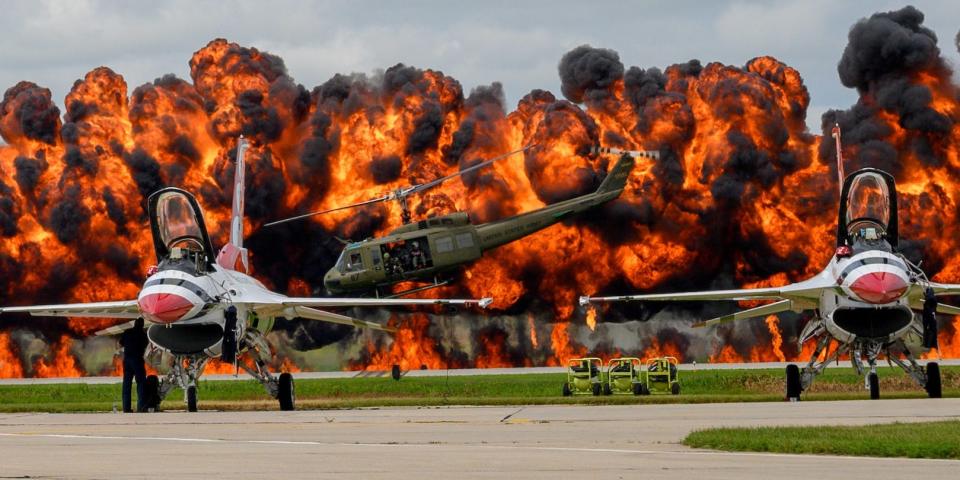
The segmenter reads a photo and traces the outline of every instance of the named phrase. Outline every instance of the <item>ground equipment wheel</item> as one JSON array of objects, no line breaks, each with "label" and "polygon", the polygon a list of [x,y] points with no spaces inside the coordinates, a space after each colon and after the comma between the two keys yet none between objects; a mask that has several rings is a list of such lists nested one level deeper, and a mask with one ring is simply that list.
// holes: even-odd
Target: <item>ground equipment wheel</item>
[{"label": "ground equipment wheel", "polygon": [[291,374],[284,372],[279,376],[278,397],[281,411],[290,411],[294,410],[295,404],[295,395],[293,378]]},{"label": "ground equipment wheel", "polygon": [[643,393],[643,384],[639,383],[634,383],[632,386],[632,390],[634,395],[642,395]]},{"label": "ground equipment wheel", "polygon": [[792,364],[786,366],[786,395],[785,399],[788,401],[799,401],[802,390],[802,386],[800,372],[799,366]]},{"label": "ground equipment wheel", "polygon": [[612,394],[612,390],[609,384],[604,384],[603,387],[603,394],[606,395],[610,395]]},{"label": "ground equipment wheel", "polygon": [[592,386],[592,394],[595,396],[599,396],[601,393],[601,387],[600,383],[593,383]]},{"label": "ground equipment wheel", "polygon": [[868,376],[869,389],[870,393],[870,398],[875,400],[880,398],[879,385],[879,379],[877,373],[870,373]]},{"label": "ground equipment wheel", "polygon": [[925,388],[930,398],[941,398],[942,396],[941,378],[939,364],[936,362],[928,362],[926,369],[926,383]]},{"label": "ground equipment wheel", "polygon": [[159,380],[156,375],[148,375],[146,379],[144,387],[144,405],[147,410],[159,411],[160,401]]},{"label": "ground equipment wheel", "polygon": [[680,389],[680,384],[677,382],[673,382],[671,385],[671,394],[673,395],[677,395],[680,393],[681,387]]},{"label": "ground equipment wheel", "polygon": [[563,385],[562,392],[563,396],[567,397],[572,395],[572,392],[570,388],[569,383],[564,383]]},{"label": "ground equipment wheel", "polygon": [[190,412],[198,412],[197,401],[197,386],[189,386],[186,393],[187,399],[187,410]]},{"label": "ground equipment wheel", "polygon": [[648,385],[644,384],[641,384],[641,394],[644,395],[650,395],[651,393]]},{"label": "ground equipment wheel", "polygon": [[393,364],[391,370],[391,376],[394,380],[399,381],[401,377],[401,373],[400,366],[396,364]]}]

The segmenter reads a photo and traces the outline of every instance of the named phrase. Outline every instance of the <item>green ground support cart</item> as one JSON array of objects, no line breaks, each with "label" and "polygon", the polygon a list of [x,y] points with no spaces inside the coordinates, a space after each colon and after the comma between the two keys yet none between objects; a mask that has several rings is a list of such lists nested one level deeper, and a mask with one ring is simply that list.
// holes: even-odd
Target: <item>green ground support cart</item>
[{"label": "green ground support cart", "polygon": [[641,374],[643,363],[639,358],[633,357],[618,358],[611,359],[607,365],[606,380],[603,393],[606,395],[640,395],[645,394],[646,386],[641,378]]},{"label": "green ground support cart", "polygon": [[592,357],[587,358],[576,358],[567,360],[567,380],[563,385],[563,396],[578,395],[600,395],[602,392],[601,369],[603,364],[601,359]]},{"label": "green ground support cart", "polygon": [[679,363],[675,357],[661,357],[645,360],[646,368],[643,374],[644,383],[647,394],[667,394],[678,395],[680,392],[680,387],[678,367]]}]

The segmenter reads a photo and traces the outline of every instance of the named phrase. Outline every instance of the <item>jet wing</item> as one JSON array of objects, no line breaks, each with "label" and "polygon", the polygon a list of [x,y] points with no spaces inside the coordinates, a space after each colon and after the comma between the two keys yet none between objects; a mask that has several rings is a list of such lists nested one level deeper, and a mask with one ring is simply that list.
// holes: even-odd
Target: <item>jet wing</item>
[{"label": "jet wing", "polygon": [[134,319],[141,316],[137,300],[119,301],[50,305],[14,307],[0,307],[0,314],[9,313],[28,313],[34,316],[67,317],[111,318]]},{"label": "jet wing", "polygon": [[814,279],[781,287],[753,289],[743,289],[652,294],[600,297],[581,296],[580,305],[585,306],[591,303],[613,302],[620,301],[700,301],[723,300],[732,301],[755,300],[793,300],[804,303],[817,301],[824,289],[837,289],[835,282],[819,281],[821,277],[815,277]]},{"label": "jet wing", "polygon": [[[960,284],[946,284],[935,282],[929,282],[929,286],[933,289],[936,296],[952,296],[960,295]],[[922,299],[922,290],[920,299]]]},{"label": "jet wing", "polygon": [[369,328],[391,332],[396,332],[395,328],[380,324],[322,310],[313,307],[329,308],[334,307],[340,307],[344,308],[355,307],[404,306],[427,305],[477,305],[483,309],[493,302],[491,298],[475,299],[404,299],[396,298],[386,299],[364,298],[323,298],[301,297],[279,297],[276,301],[256,302],[251,304],[252,309],[263,314],[282,316],[292,318],[296,317],[347,325],[363,328]]},{"label": "jet wing", "polygon": [[671,293],[600,297],[581,296],[579,302],[582,307],[594,303],[629,301],[715,301],[774,300],[779,301],[693,324],[694,327],[711,326],[744,319],[759,317],[791,310],[798,311],[818,308],[820,295],[826,290],[835,290],[840,287],[824,272],[808,280],[780,287]]},{"label": "jet wing", "polygon": [[[132,328],[135,326],[135,319],[127,322],[119,324],[94,332],[94,336],[110,336],[122,334],[123,332]],[[151,322],[144,322],[149,325]]]},{"label": "jet wing", "polygon": [[368,328],[395,333],[397,329],[374,322],[366,321],[347,316],[315,309],[310,307],[296,306],[294,307],[287,307],[284,311],[284,315],[292,318],[296,317],[333,323],[353,326],[361,328]]},{"label": "jet wing", "polygon": [[[476,305],[484,309],[492,303],[492,298],[472,299],[405,299],[395,298],[387,299],[365,298],[322,298],[300,297],[289,297],[281,300],[278,305],[285,307],[340,307],[344,308],[355,307],[407,306],[426,305]],[[270,304],[264,304],[265,307],[270,307]]]},{"label": "jet wing", "polygon": [[787,300],[782,300],[780,301],[742,311],[693,324],[695,328],[718,325],[724,323],[745,319],[759,317],[791,310],[793,301]]}]

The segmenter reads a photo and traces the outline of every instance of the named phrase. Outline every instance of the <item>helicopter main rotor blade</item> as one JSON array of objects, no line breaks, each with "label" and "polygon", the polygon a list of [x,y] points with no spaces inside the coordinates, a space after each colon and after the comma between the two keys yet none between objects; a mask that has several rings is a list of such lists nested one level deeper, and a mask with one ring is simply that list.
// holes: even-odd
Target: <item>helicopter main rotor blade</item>
[{"label": "helicopter main rotor blade", "polygon": [[491,164],[496,161],[514,154],[522,152],[532,148],[536,144],[530,144],[520,149],[505,153],[457,172],[431,181],[426,183],[396,189],[381,197],[335,208],[305,214],[267,223],[262,226],[269,227],[314,216],[386,201],[401,199],[411,194],[424,191],[440,184],[450,179],[473,171]]},{"label": "helicopter main rotor blade", "polygon": [[408,195],[414,193],[418,193],[434,187],[448,180],[465,174],[487,166],[500,159],[519,153],[523,152],[535,146],[535,144],[529,144],[519,149],[509,152],[500,155],[474,165],[457,172],[431,181],[423,184],[415,185],[409,189],[402,192],[402,195]]},{"label": "helicopter main rotor blade", "polygon": [[378,198],[356,203],[349,205],[337,207],[330,209],[309,213],[272,222],[264,224],[263,227],[268,227],[284,223],[298,220],[314,216],[347,209],[354,208],[370,204],[387,201],[394,198],[392,194],[390,195],[386,195]]}]

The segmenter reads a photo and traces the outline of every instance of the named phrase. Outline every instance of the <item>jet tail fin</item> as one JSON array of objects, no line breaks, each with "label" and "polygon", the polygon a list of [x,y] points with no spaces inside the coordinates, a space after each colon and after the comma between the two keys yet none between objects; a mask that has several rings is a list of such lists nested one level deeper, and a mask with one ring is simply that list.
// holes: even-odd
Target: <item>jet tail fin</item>
[{"label": "jet tail fin", "polygon": [[617,192],[624,189],[628,178],[634,166],[634,158],[641,157],[654,159],[659,158],[659,152],[653,151],[635,151],[604,147],[593,147],[592,152],[596,154],[607,153],[621,155],[616,164],[611,169],[599,187],[597,193],[604,193]]},{"label": "jet tail fin", "polygon": [[243,246],[244,193],[245,171],[244,156],[248,146],[246,139],[241,136],[238,141],[236,159],[236,164],[229,243],[222,248],[217,259],[217,263],[225,268],[245,273],[249,272],[248,252]]}]

